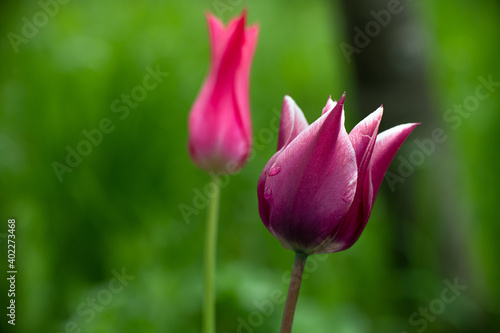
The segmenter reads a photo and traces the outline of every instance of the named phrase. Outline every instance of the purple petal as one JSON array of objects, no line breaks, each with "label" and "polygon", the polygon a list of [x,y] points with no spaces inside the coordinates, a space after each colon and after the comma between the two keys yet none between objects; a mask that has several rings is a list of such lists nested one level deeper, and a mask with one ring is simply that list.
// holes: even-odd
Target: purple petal
[{"label": "purple petal", "polygon": [[384,176],[392,160],[403,143],[415,127],[419,125],[419,123],[412,123],[408,124],[404,124],[396,126],[381,133],[377,137],[369,168],[371,175],[371,183],[373,190],[373,194],[371,204],[373,205]]},{"label": "purple petal", "polygon": [[[322,111],[322,115],[330,111],[334,108],[337,103],[337,102],[332,100],[330,95],[325,106]],[[345,96],[345,93],[342,95]],[[344,98],[345,100],[345,97]]]},{"label": "purple petal", "polygon": [[357,124],[349,134],[349,138],[353,145],[356,155],[356,159],[358,167],[358,170],[363,171],[367,168],[376,139],[379,126],[383,112],[383,106],[379,108]]},{"label": "purple petal", "polygon": [[322,246],[315,250],[315,253],[327,253],[340,251],[352,237],[352,235],[365,228],[359,216],[363,216],[362,193],[363,182],[369,163],[371,157],[383,111],[382,108],[379,108],[356,125],[349,135],[349,138],[355,151],[358,171],[358,175],[356,193],[351,206],[343,223],[332,230],[329,238],[330,240],[323,243]]},{"label": "purple petal", "polygon": [[309,126],[302,111],[297,105],[293,99],[289,96],[285,96],[283,103],[280,121],[279,133],[277,150],[280,150],[285,147],[299,134]]},{"label": "purple petal", "polygon": [[278,157],[282,151],[280,150],[272,156],[270,160],[268,161],[261,174],[259,178],[257,187],[258,201],[259,214],[266,228],[270,229],[269,227],[270,207],[268,199],[266,197],[270,190],[266,186],[266,181],[268,177],[270,168],[271,168]]}]

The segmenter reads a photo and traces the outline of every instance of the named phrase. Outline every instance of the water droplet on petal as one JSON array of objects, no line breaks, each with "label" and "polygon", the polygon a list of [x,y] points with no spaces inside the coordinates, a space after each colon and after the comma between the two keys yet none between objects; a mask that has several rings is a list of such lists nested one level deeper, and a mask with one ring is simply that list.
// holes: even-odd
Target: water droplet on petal
[{"label": "water droplet on petal", "polygon": [[281,166],[275,165],[269,170],[269,176],[274,176],[278,174],[281,170]]},{"label": "water droplet on petal", "polygon": [[271,189],[267,187],[268,188],[265,188],[264,194],[264,198],[267,200],[269,200],[271,196]]}]

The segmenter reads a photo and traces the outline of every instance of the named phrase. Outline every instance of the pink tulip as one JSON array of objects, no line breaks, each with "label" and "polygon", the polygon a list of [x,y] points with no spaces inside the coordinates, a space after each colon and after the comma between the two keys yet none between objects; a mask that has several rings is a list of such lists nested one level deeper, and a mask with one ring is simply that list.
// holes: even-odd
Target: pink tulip
[{"label": "pink tulip", "polygon": [[207,14],[207,19],[210,32],[211,52],[211,59],[210,70],[192,107],[189,117],[189,151],[192,159],[197,166],[206,171],[216,172],[221,171],[234,172],[242,167],[245,163],[250,151],[252,137],[249,104],[249,77],[251,64],[259,32],[258,25],[245,28],[246,12],[230,21],[227,28],[212,14]]},{"label": "pink tulip", "polygon": [[269,161],[263,170],[258,183],[258,195],[260,216],[268,230],[279,240],[284,247],[304,254],[327,253],[342,251],[352,246],[359,237],[369,218],[378,191],[389,165],[399,148],[407,137],[418,124],[406,124],[397,126],[377,135],[382,115],[382,106],[363,120],[348,134],[344,126],[344,94],[337,104],[329,98],[321,117],[309,125],[300,109],[290,97],[285,96],[282,111],[277,152]]}]

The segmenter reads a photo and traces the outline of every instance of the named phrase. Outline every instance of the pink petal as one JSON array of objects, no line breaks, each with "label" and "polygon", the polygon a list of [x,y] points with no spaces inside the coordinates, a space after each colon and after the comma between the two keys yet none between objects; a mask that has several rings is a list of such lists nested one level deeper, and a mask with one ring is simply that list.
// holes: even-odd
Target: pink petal
[{"label": "pink petal", "polygon": [[242,51],[242,45],[244,45],[245,39],[245,17],[243,16],[236,20],[232,26],[228,27],[225,33],[228,37],[222,54],[220,58],[214,60],[214,68],[217,72],[215,85],[214,98],[222,98],[229,91],[233,90],[235,82],[234,83],[236,72],[241,63]]},{"label": "pink petal", "polygon": [[239,111],[238,120],[241,124],[245,135],[250,143],[252,134],[251,133],[251,121],[250,110],[249,91],[250,71],[259,33],[259,27],[255,25],[245,30],[245,40],[242,49],[240,68],[236,74],[235,91],[237,101],[240,106]]},{"label": "pink petal", "polygon": [[[337,102],[332,100],[330,95],[325,106],[322,111],[322,115],[330,111],[334,108],[337,103]],[[345,100],[345,92],[343,95],[343,96]]]},{"label": "pink petal", "polygon": [[302,111],[291,97],[285,95],[283,103],[281,116],[280,121],[279,133],[277,150],[280,150],[285,147],[299,134],[309,126]]},{"label": "pink petal", "polygon": [[338,228],[332,231],[331,236],[331,244],[326,249],[318,249],[316,253],[338,251],[342,249],[352,241],[356,234],[360,234],[367,222],[363,220],[365,206],[362,201],[364,180],[376,140],[377,134],[383,111],[382,106],[356,125],[349,135],[349,138],[355,150],[358,170],[358,176],[356,194],[345,220]]},{"label": "pink petal", "polygon": [[208,23],[211,49],[212,61],[216,59],[220,59],[222,53],[224,49],[224,45],[227,43],[227,38],[225,32],[225,28],[221,21],[216,17],[210,13],[206,13],[206,18]]},{"label": "pink petal", "polygon": [[281,150],[285,147],[299,134],[309,126],[302,111],[291,97],[285,95],[283,103],[280,121],[278,143],[277,152],[273,155],[264,168],[260,176],[258,183],[259,212],[262,220],[267,228],[269,224],[269,207],[268,200],[264,197],[266,189],[265,185],[270,169],[282,151]]},{"label": "pink petal", "polygon": [[358,170],[366,170],[368,165],[376,138],[383,111],[383,107],[382,106],[357,124],[349,134],[349,138],[353,145],[356,155],[356,159],[358,166]]}]

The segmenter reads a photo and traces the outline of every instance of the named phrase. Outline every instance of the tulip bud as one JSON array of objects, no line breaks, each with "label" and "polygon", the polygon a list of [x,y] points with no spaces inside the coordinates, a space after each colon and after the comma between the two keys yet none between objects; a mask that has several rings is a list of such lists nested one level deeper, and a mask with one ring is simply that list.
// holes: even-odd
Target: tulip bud
[{"label": "tulip bud", "polygon": [[249,77],[251,64],[258,36],[258,26],[245,27],[246,13],[242,13],[240,16],[230,21],[226,28],[215,16],[207,14],[208,25],[210,32],[211,56],[210,70],[191,109],[189,117],[189,153],[194,163],[202,169],[208,172],[234,172],[241,168],[245,163],[250,151],[252,138],[249,104]]}]

